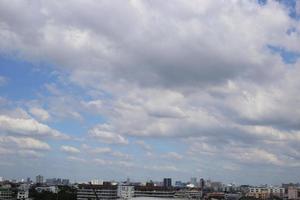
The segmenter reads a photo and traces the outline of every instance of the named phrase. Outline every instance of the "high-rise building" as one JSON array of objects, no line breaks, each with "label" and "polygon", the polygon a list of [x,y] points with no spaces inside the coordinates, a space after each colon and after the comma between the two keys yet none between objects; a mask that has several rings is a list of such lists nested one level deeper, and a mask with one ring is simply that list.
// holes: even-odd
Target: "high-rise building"
[{"label": "high-rise building", "polygon": [[197,186],[197,178],[195,177],[191,177],[190,182],[192,184],[195,186]]},{"label": "high-rise building", "polygon": [[205,181],[202,177],[199,182],[199,187],[203,189],[205,186]]},{"label": "high-rise building", "polygon": [[30,177],[27,177],[26,183],[31,183],[31,181]]},{"label": "high-rise building", "polygon": [[43,176],[42,175],[38,175],[37,177],[36,175],[36,183],[38,184],[42,184],[43,182]]},{"label": "high-rise building", "polygon": [[172,187],[172,179],[170,178],[164,178],[163,181],[163,185],[165,188],[169,188]]}]

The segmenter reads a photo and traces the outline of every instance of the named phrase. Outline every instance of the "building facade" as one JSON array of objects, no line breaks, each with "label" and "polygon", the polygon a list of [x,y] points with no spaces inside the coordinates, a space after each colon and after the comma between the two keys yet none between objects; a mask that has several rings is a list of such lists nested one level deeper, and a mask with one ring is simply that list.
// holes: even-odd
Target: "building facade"
[{"label": "building facade", "polygon": [[39,175],[37,176],[36,177],[36,182],[37,184],[41,184],[45,181],[44,180],[43,176]]},{"label": "building facade", "polygon": [[163,181],[163,186],[166,188],[171,188],[172,186],[172,179],[170,178],[164,178]]},{"label": "building facade", "polygon": [[278,197],[283,198],[285,193],[285,189],[280,187],[251,187],[250,189],[249,187],[249,191],[247,195],[247,196],[252,197],[254,197],[258,199],[267,199],[273,197]]},{"label": "building facade", "polygon": [[291,186],[289,187],[288,188],[288,199],[291,200],[300,200],[300,188],[295,186]]},{"label": "building facade", "polygon": [[122,199],[130,199],[134,197],[134,186],[128,185],[119,185],[118,188],[118,196]]},{"label": "building facade", "polygon": [[13,196],[14,196],[13,192],[9,186],[1,186],[0,189],[0,199],[3,200],[13,200]]},{"label": "building facade", "polygon": [[77,191],[77,200],[96,200],[97,198],[103,200],[107,200],[118,199],[118,186],[114,185],[97,185],[81,184],[83,185],[79,185]]}]

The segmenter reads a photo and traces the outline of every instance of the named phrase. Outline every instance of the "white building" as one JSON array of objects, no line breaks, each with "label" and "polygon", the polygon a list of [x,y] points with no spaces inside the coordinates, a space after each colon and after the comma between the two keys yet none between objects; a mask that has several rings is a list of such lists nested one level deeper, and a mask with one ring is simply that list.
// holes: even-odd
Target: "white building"
[{"label": "white building", "polygon": [[291,200],[299,200],[300,198],[300,188],[292,186],[290,187],[288,187],[288,199]]},{"label": "white building", "polygon": [[134,197],[134,186],[126,185],[118,185],[118,197],[120,197],[122,199],[130,199]]},{"label": "white building", "polygon": [[38,192],[42,192],[45,191],[54,193],[58,193],[58,187],[56,186],[45,186],[41,187],[37,187],[34,189]]},{"label": "white building", "polygon": [[94,185],[102,185],[103,184],[103,180],[95,179],[93,180],[91,180],[91,184]]},{"label": "white building", "polygon": [[17,200],[28,200],[29,198],[29,185],[25,184],[23,184],[19,186],[18,189],[17,196]]},{"label": "white building", "polygon": [[27,190],[18,190],[17,196],[17,200],[28,200],[29,198],[29,191]]},{"label": "white building", "polygon": [[278,187],[253,187],[249,188],[249,193],[246,195],[249,196],[261,199],[267,199],[273,196],[275,196],[283,198],[284,196],[284,188]]}]

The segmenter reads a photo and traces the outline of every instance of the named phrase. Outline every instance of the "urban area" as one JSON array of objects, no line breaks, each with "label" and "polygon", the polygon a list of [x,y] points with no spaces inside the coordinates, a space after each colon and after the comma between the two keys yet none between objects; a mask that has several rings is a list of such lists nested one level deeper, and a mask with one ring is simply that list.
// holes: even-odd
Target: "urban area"
[{"label": "urban area", "polygon": [[300,183],[284,183],[279,186],[263,185],[256,186],[248,185],[224,184],[220,182],[193,177],[187,182],[177,181],[173,182],[172,178],[165,178],[161,181],[133,182],[128,178],[122,182],[112,181],[92,180],[87,182],[77,183],[71,183],[69,179],[53,178],[44,179],[43,175],[37,175],[34,181],[30,178],[19,180],[10,180],[0,177],[0,200],[73,200],[124,199],[132,199],[136,200],[147,199],[195,199],[212,200],[216,199],[235,200],[253,200],[257,199],[268,200],[274,199],[291,200],[300,200]]}]

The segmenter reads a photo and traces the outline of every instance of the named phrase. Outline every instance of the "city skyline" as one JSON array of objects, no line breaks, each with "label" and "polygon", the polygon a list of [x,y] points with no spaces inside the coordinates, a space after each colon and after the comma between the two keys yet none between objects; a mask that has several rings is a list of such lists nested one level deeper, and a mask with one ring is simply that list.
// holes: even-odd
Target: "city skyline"
[{"label": "city skyline", "polygon": [[299,99],[300,85],[300,0],[294,0],[200,0],[192,1],[168,0],[164,1],[150,0],[107,1],[81,0],[50,1],[44,0],[36,1],[0,0],[0,176],[14,178],[34,177],[38,174],[48,177],[62,177],[75,181],[98,178],[105,180],[115,180],[128,177],[136,181],[170,177],[174,180],[185,180],[194,177],[243,184],[280,184],[286,182],[298,182],[300,178],[300,103]]}]

